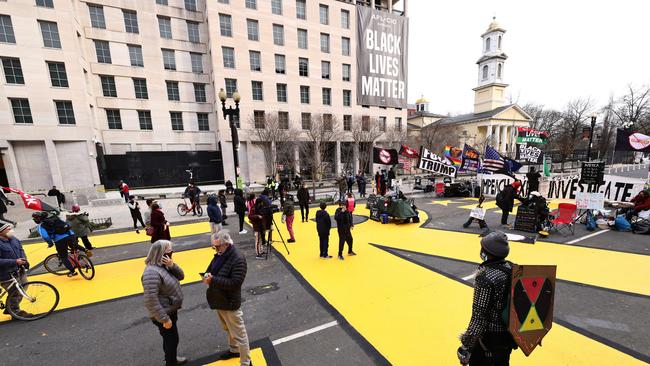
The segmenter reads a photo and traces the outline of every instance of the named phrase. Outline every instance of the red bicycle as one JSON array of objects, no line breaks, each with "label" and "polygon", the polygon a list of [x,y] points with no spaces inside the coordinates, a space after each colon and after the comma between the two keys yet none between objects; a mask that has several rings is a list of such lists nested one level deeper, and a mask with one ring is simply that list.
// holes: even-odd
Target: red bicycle
[{"label": "red bicycle", "polygon": [[183,198],[183,203],[180,203],[177,207],[177,211],[180,216],[185,216],[189,213],[193,213],[196,209],[196,213],[199,217],[203,215],[203,210],[199,202],[199,198],[195,199],[191,206],[188,206],[185,198]]},{"label": "red bicycle", "polygon": [[[91,280],[94,278],[95,272],[94,266],[92,262],[85,253],[81,252],[75,248],[68,253],[68,260],[84,279]],[[69,273],[69,271],[65,266],[57,253],[49,255],[44,261],[43,265],[48,272],[58,275],[64,275]]]}]

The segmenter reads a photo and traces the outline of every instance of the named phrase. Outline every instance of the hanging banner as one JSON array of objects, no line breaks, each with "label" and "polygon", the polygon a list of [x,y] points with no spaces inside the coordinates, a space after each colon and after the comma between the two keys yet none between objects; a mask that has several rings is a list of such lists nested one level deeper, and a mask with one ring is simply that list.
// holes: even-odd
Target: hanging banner
[{"label": "hanging banner", "polygon": [[517,144],[516,155],[515,159],[517,160],[534,164],[543,164],[544,155],[542,150],[534,146],[530,146],[525,143],[521,144]]},{"label": "hanging banner", "polygon": [[650,136],[645,135],[631,130],[617,129],[617,136],[615,148],[616,151],[625,151],[646,152],[650,152]]},{"label": "hanging banner", "polygon": [[425,171],[446,176],[455,177],[457,172],[457,168],[447,162],[447,160],[433,153],[429,150],[421,146],[420,153],[420,159],[418,164],[418,168]]},{"label": "hanging banner", "polygon": [[467,144],[465,144],[462,153],[462,160],[460,170],[463,171],[468,171],[475,172],[479,170],[481,166],[480,161],[480,155],[479,151]]},{"label": "hanging banner", "polygon": [[444,156],[451,162],[454,167],[460,168],[462,159],[462,154],[463,150],[454,147],[450,145],[446,145],[444,149]]},{"label": "hanging banner", "polygon": [[542,131],[534,130],[529,128],[521,127],[517,127],[518,133],[516,141],[518,143],[523,143],[546,144],[548,141],[548,131]]},{"label": "hanging banner", "polygon": [[398,155],[396,149],[386,149],[374,147],[373,150],[373,163],[375,164],[390,165],[394,165],[398,164]]},{"label": "hanging banner", "polygon": [[408,18],[399,15],[377,10],[364,6],[357,6],[357,71],[357,104],[367,106],[406,108],[407,104],[407,99],[408,29]]},{"label": "hanging banner", "polygon": [[410,148],[410,147],[405,145],[401,145],[399,153],[399,155],[404,156],[411,159],[416,158],[419,156],[417,151],[414,149]]}]

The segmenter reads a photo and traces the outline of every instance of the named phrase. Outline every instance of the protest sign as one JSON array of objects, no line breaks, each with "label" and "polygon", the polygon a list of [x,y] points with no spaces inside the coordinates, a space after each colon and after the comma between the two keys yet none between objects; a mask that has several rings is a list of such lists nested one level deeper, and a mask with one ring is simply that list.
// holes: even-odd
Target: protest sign
[{"label": "protest sign", "polygon": [[543,161],[544,155],[541,149],[537,147],[533,146],[524,143],[522,144],[517,144],[516,155],[515,159],[518,161],[528,162],[534,164],[541,164]]},{"label": "protest sign", "polygon": [[516,143],[524,143],[545,144],[548,142],[548,132],[544,131],[540,131],[528,128],[522,127],[517,128],[518,133],[517,136]]},{"label": "protest sign", "polygon": [[425,148],[421,146],[420,155],[420,159],[418,164],[418,168],[432,173],[446,176],[455,177],[457,172],[457,168],[449,164],[446,159],[444,159]]}]

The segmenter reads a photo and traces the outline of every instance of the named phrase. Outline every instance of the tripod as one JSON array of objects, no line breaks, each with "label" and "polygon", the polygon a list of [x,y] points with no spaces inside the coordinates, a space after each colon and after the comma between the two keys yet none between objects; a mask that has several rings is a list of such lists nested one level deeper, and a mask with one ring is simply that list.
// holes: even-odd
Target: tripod
[{"label": "tripod", "polygon": [[272,238],[272,231],[273,233],[272,227],[269,232],[269,236],[267,241],[268,249],[266,252],[265,257],[266,261],[268,259],[268,255],[272,249],[272,246],[273,242],[282,242],[288,255],[290,254],[290,253],[287,246],[285,241],[282,236],[280,231],[275,221],[273,216],[271,216],[271,218],[273,225],[277,231],[279,236],[280,236],[281,241],[273,241]]}]

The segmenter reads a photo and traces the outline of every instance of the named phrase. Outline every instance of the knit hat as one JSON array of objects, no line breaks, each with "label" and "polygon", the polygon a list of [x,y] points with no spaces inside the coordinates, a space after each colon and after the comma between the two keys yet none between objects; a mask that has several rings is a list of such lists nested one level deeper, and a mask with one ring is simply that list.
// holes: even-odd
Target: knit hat
[{"label": "knit hat", "polygon": [[510,250],[508,240],[506,234],[500,231],[495,231],[490,233],[481,239],[481,246],[484,251],[489,254],[496,257],[500,258],[504,258],[508,256]]},{"label": "knit hat", "polygon": [[0,221],[0,232],[2,232],[8,229],[12,228],[12,225],[8,223]]},{"label": "knit hat", "polygon": [[517,180],[515,180],[511,185],[516,188],[519,188],[521,186],[521,182]]}]

